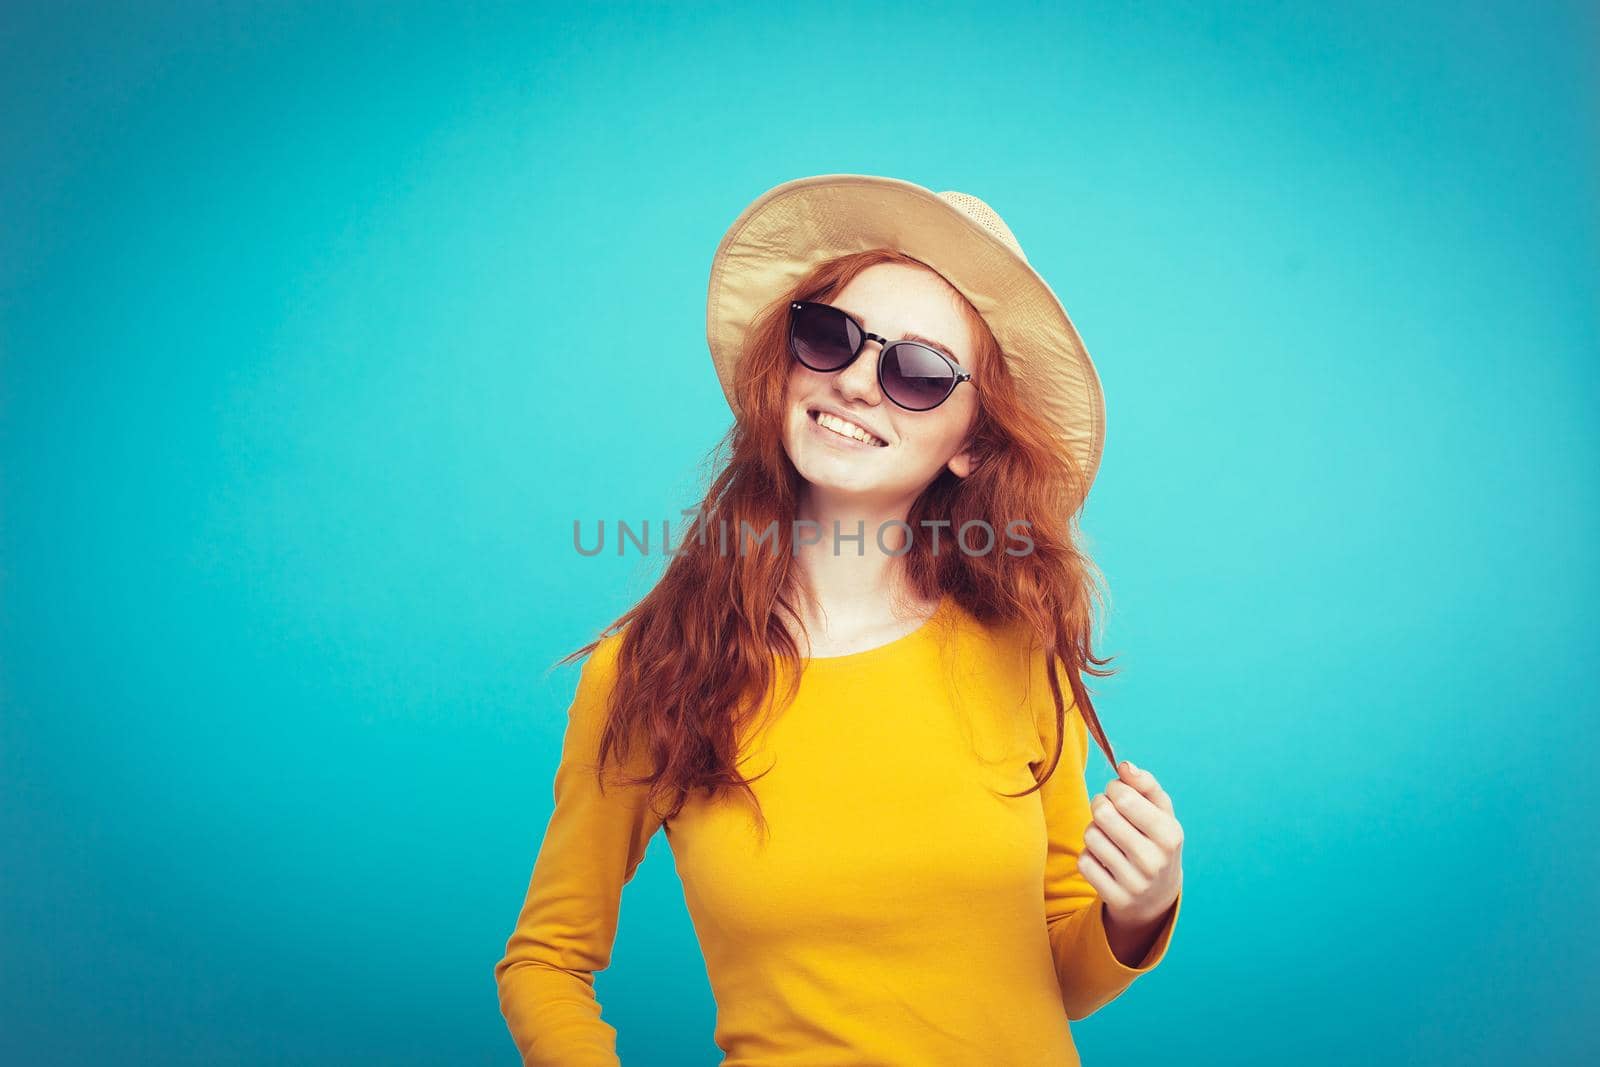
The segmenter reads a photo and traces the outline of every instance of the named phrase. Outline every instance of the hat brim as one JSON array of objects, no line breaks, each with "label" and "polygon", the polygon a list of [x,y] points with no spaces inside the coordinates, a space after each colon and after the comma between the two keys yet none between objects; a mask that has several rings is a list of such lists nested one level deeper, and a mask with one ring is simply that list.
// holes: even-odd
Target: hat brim
[{"label": "hat brim", "polygon": [[753,318],[821,261],[880,247],[894,248],[930,266],[961,292],[985,320],[1002,349],[1021,396],[1036,403],[1083,471],[1085,494],[1097,473],[1104,446],[1105,404],[1098,373],[1061,301],[1028,262],[967,214],[924,187],[897,179],[869,175],[837,174],[796,179],[774,187],[747,206],[726,232],[712,260],[707,307],[707,336],[713,362],[729,406],[738,415],[733,373]]}]

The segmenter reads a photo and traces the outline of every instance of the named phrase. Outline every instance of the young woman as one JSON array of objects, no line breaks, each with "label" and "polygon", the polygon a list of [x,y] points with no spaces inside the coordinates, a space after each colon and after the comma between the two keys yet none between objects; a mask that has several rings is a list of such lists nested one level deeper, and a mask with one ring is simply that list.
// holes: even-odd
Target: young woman
[{"label": "young woman", "polygon": [[[615,1030],[602,1020],[593,975],[609,965],[621,895],[658,828],[669,840],[719,1011],[714,1036],[727,1065],[1060,1067],[1079,1063],[1068,1025],[1108,1003],[1164,957],[1181,904],[1181,830],[1170,799],[1150,773],[1115,760],[1081,676],[1112,674],[1090,648],[1096,572],[1077,544],[1076,521],[1103,447],[1103,406],[1098,379],[1071,321],[999,217],[977,198],[868,175],[829,175],[784,183],[749,205],[725,236],[713,262],[707,322],[714,364],[736,416],[725,459],[655,589],[568,661],[585,655],[555,778],[555,803],[520,916],[495,973],[502,1011],[525,1064],[616,1065]],[[1090,732],[1118,774],[1092,801],[1083,782]]]}]

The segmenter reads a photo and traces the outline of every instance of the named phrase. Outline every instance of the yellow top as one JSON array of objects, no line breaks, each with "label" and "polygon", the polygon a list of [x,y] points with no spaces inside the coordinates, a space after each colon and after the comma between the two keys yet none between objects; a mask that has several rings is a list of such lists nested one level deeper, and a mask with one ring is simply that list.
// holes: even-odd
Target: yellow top
[{"label": "yellow top", "polygon": [[[1112,1000],[1164,957],[1178,915],[1176,907],[1140,967],[1124,966],[1109,948],[1101,900],[1075,866],[1091,816],[1085,779],[1088,744],[1084,722],[1070,701],[1062,760],[1044,789],[1018,799],[997,796],[1032,786],[1030,767],[1047,765],[1055,741],[1054,714],[1041,653],[1022,640],[1020,626],[986,627],[948,596],[922,627],[886,645],[852,654],[806,660],[796,702],[746,731],[739,770],[748,777],[771,768],[754,786],[771,831],[761,842],[748,806],[734,794],[710,801],[697,794],[664,826],[718,1008],[714,1037],[726,1067],[917,1065],[1072,1067],[1080,1062],[1067,1026]],[[661,822],[644,801],[645,787],[595,786],[595,755],[620,635],[610,635],[583,665],[554,782],[555,804],[515,929],[494,972],[503,1014],[525,1065],[618,1065],[614,1029],[602,1019],[593,976],[609,964],[621,895]],[[647,766],[635,753],[628,769]]]}]

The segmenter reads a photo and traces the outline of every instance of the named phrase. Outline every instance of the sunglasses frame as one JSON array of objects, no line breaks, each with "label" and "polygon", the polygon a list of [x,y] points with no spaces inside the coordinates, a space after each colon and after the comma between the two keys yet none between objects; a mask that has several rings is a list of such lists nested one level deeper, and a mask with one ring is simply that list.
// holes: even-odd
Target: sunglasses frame
[{"label": "sunglasses frame", "polygon": [[[850,366],[858,359],[868,340],[874,340],[880,343],[880,353],[876,370],[879,388],[885,398],[904,410],[917,412],[934,410],[950,398],[961,383],[973,381],[973,375],[964,369],[946,353],[923,342],[907,339],[891,340],[870,332],[852,315],[842,309],[817,301],[791,301],[788,332],[788,342],[791,356],[808,369],[824,374],[838,373]],[[924,408],[911,407],[895,399],[885,385],[883,379],[884,355],[891,349],[902,345],[912,346],[931,353],[946,363],[954,373],[950,389],[934,403]],[[837,368],[823,370],[813,367],[800,357],[795,340],[795,313],[809,306],[825,308],[849,320],[862,335],[862,339],[850,357]]]}]

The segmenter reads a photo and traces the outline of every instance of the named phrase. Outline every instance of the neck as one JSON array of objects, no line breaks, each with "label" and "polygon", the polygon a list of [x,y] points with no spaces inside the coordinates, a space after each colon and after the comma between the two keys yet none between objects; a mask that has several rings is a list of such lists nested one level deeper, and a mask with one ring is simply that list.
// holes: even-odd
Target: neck
[{"label": "neck", "polygon": [[800,544],[795,563],[813,608],[836,617],[868,617],[924,607],[906,585],[902,557],[890,554],[905,549],[906,529],[886,524],[905,521],[912,501],[867,500],[808,487],[799,501],[796,518],[816,524],[802,529],[796,541],[819,538],[818,544]]}]

